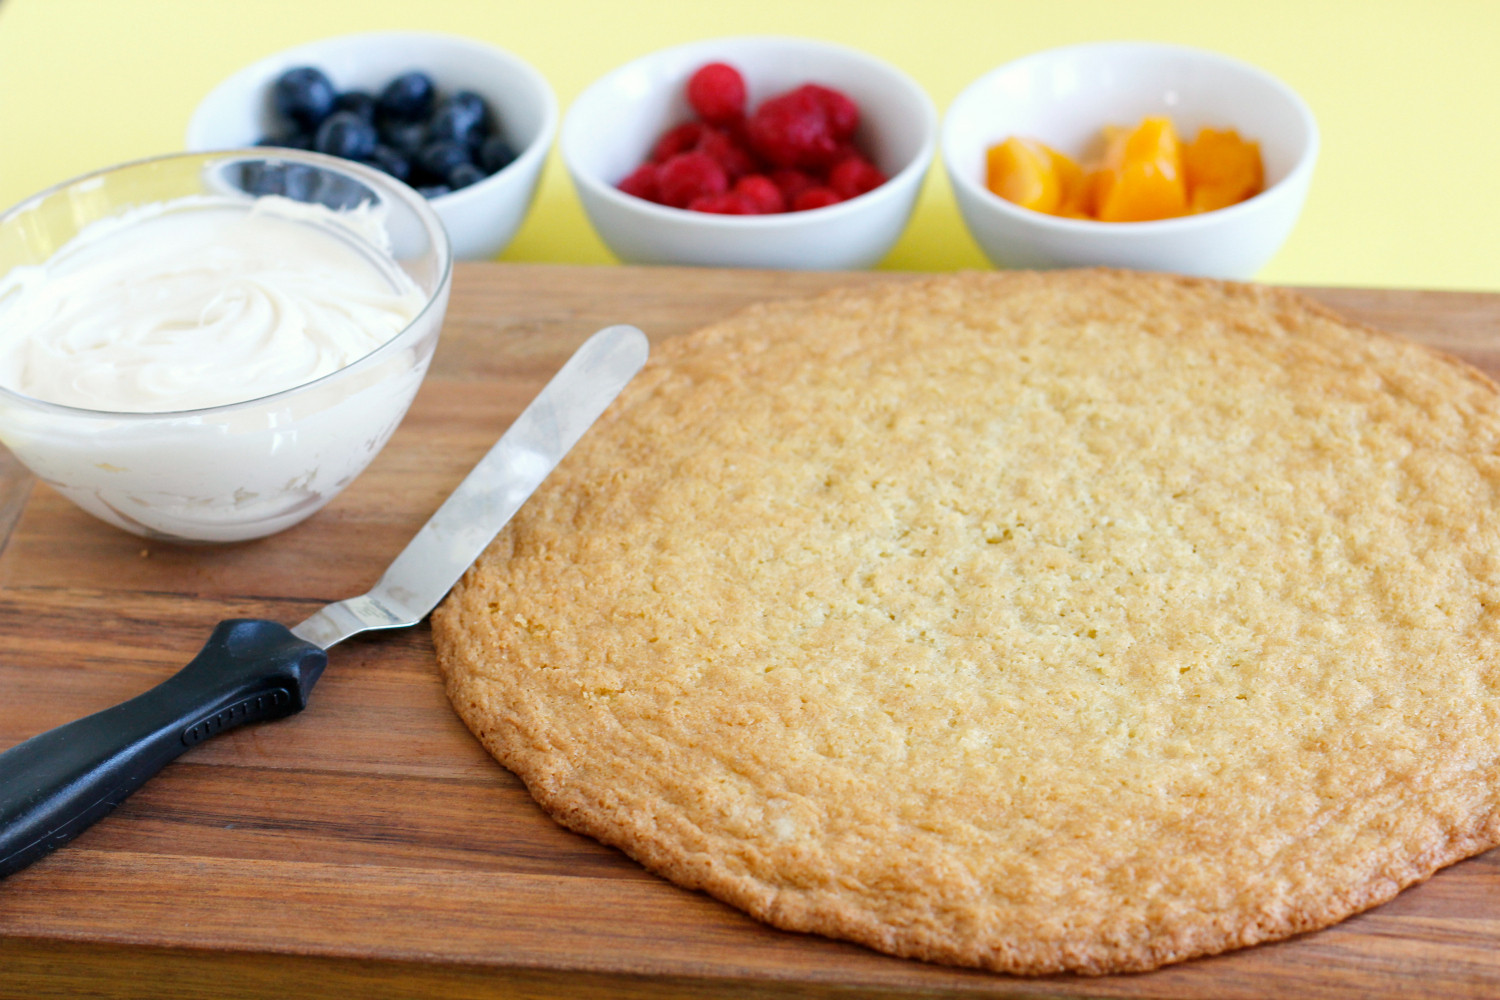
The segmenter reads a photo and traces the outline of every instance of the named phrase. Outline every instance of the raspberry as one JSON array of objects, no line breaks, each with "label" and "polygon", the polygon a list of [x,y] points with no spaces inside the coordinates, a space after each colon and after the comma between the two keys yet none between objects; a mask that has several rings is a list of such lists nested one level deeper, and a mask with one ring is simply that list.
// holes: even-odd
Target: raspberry
[{"label": "raspberry", "polygon": [[756,214],[773,214],[786,211],[787,200],[772,179],[762,174],[751,174],[740,178],[733,188],[733,193],[742,198],[753,207]]},{"label": "raspberry", "polygon": [[885,183],[887,178],[882,172],[867,160],[857,156],[844,159],[833,168],[829,175],[829,187],[843,199],[853,198],[876,188]]},{"label": "raspberry", "polygon": [[792,204],[792,211],[805,211],[837,204],[842,200],[835,191],[827,187],[818,186],[809,189],[798,195]]},{"label": "raspberry", "polygon": [[687,206],[690,210],[714,214],[741,215],[757,214],[753,205],[745,198],[733,192],[728,192],[720,194],[697,197]]},{"label": "raspberry", "polygon": [[746,100],[746,86],[740,73],[731,66],[723,63],[709,63],[699,68],[690,78],[687,85],[687,95],[689,103],[701,119],[710,124],[727,124],[743,117]]},{"label": "raspberry", "polygon": [[830,165],[839,149],[838,138],[834,135],[826,106],[818,88],[804,86],[765,101],[748,120],[748,131],[754,150],[777,167],[819,168]]},{"label": "raspberry", "polygon": [[753,151],[748,132],[748,120],[743,116],[731,122],[715,126],[728,135],[735,144],[753,155]]},{"label": "raspberry", "polygon": [[789,168],[784,168],[771,171],[770,178],[780,190],[787,204],[791,204],[797,196],[808,189],[818,185],[818,181],[812,175],[800,170]]},{"label": "raspberry", "polygon": [[693,150],[701,140],[706,128],[701,122],[691,121],[672,128],[658,140],[650,156],[651,162],[660,164],[678,154]]},{"label": "raspberry", "polygon": [[728,177],[722,166],[705,153],[693,151],[674,155],[657,168],[657,182],[661,203],[684,209],[695,199],[703,196],[723,194],[728,188]]},{"label": "raspberry", "polygon": [[712,157],[723,167],[731,180],[756,170],[757,164],[754,155],[736,140],[730,132],[713,128],[705,128],[698,142],[693,148]]},{"label": "raspberry", "polygon": [[830,162],[833,167],[851,157],[863,160],[867,160],[862,150],[852,140],[847,139],[840,141],[838,150]]},{"label": "raspberry", "polygon": [[814,84],[809,84],[800,89],[810,91],[822,105],[827,116],[831,130],[835,138],[846,140],[853,136],[859,122],[859,108],[855,102],[840,91]]},{"label": "raspberry", "polygon": [[660,202],[657,178],[658,167],[650,162],[639,167],[619,183],[618,189],[625,193],[654,202]]}]

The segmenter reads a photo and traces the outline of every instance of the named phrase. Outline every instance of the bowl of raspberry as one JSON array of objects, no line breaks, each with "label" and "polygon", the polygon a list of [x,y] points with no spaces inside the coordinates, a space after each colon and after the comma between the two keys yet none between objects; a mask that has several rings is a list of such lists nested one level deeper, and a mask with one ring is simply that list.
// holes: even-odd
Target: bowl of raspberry
[{"label": "bowl of raspberry", "polygon": [[266,146],[306,149],[360,162],[383,171],[424,194],[445,226],[456,259],[488,259],[509,245],[532,205],[558,122],[558,105],[551,87],[538,71],[514,54],[476,39],[428,32],[375,32],[328,38],[280,51],[240,70],[217,85],[198,105],[187,128],[186,145],[191,152]]},{"label": "bowl of raspberry", "polygon": [[612,252],[627,263],[816,270],[859,269],[876,265],[905,230],[936,149],[937,113],[928,95],[904,72],[870,55],[839,45],[805,38],[760,36],[704,40],[654,52],[612,71],[588,87],[567,110],[560,133],[560,153],[594,229]]}]

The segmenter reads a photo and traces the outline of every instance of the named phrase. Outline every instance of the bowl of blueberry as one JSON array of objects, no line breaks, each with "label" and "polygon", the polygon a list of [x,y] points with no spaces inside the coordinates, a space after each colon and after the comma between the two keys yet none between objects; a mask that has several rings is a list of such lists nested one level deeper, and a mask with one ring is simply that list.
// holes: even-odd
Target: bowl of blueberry
[{"label": "bowl of blueberry", "polygon": [[489,259],[509,245],[531,206],[559,119],[555,95],[541,74],[515,55],[476,39],[420,32],[381,32],[333,37],[282,51],[242,69],[219,84],[199,104],[188,125],[186,145],[193,152],[267,145],[312,150],[375,166],[424,194],[446,227],[457,259]]}]

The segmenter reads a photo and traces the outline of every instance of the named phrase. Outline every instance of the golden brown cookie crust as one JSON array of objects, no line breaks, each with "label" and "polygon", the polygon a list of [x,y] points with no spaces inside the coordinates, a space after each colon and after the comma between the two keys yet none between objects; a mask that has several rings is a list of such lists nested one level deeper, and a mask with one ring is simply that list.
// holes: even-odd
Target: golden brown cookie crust
[{"label": "golden brown cookie crust", "polygon": [[559,822],[615,846],[676,883],[705,891],[779,927],[849,939],[897,955],[1023,974],[1141,970],[1322,927],[1383,901],[1441,867],[1500,843],[1500,458],[1500,397],[1490,381],[1457,361],[1355,325],[1285,290],[1165,276],[1087,271],[966,274],[834,292],[809,301],[764,304],[658,348],[647,369],[538,492],[433,617],[439,660],[456,711]]}]

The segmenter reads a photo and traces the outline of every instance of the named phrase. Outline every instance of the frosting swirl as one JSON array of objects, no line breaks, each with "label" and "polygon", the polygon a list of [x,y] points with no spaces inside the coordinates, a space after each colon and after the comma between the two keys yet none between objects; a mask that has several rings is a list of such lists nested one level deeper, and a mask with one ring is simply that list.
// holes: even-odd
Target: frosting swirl
[{"label": "frosting swirl", "polygon": [[36,399],[89,409],[122,412],[170,412],[222,405],[266,396],[322,377],[366,355],[401,331],[423,308],[426,296],[389,258],[384,228],[370,207],[342,213],[277,197],[244,200],[196,195],[144,207],[87,227],[42,265],[15,268],[0,281],[0,385]]}]

